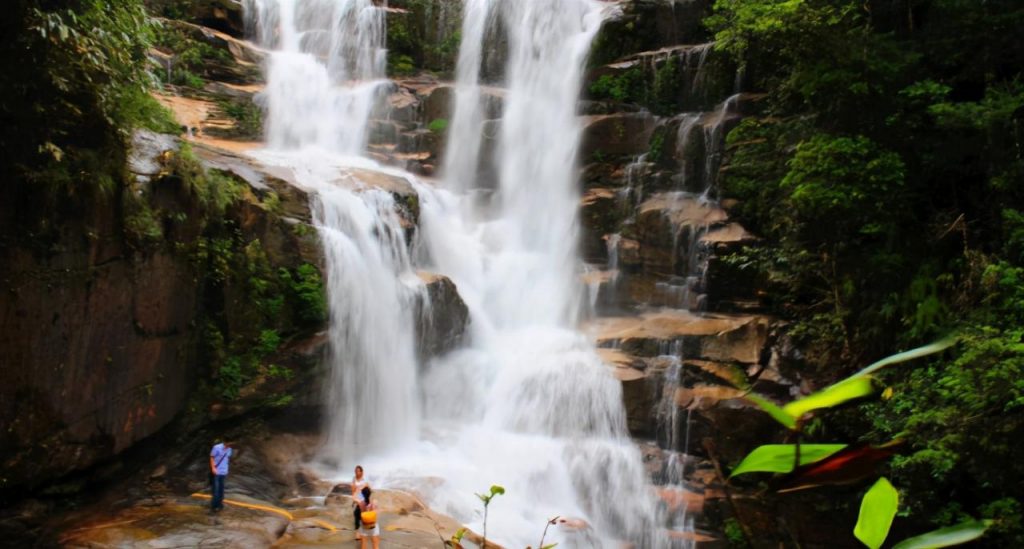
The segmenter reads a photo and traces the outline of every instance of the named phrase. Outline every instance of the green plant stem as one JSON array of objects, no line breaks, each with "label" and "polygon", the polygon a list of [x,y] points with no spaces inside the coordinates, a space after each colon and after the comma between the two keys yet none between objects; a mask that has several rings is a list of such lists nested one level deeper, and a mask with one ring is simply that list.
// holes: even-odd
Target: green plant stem
[{"label": "green plant stem", "polygon": [[718,479],[722,485],[723,491],[739,526],[743,534],[745,540],[750,547],[754,547],[753,540],[755,539],[747,524],[743,521],[738,508],[734,500],[727,480],[722,471],[721,465],[717,457],[713,440],[706,437],[703,441],[703,445],[712,463]]}]

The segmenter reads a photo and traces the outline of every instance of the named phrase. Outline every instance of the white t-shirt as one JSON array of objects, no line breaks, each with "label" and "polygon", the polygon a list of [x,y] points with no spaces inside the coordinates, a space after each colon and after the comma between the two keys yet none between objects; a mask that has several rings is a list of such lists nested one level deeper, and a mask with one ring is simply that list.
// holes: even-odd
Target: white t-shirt
[{"label": "white t-shirt", "polygon": [[363,488],[369,485],[368,479],[364,476],[361,480],[357,480],[354,476],[352,482],[354,496],[359,502],[361,499],[361,492]]}]

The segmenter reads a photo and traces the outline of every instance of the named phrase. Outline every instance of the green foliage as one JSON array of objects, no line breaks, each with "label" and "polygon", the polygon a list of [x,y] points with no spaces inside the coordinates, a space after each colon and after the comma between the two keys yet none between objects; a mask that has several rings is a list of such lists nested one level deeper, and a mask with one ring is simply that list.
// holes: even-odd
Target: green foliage
[{"label": "green foliage", "polygon": [[124,229],[128,241],[136,247],[141,249],[148,248],[158,245],[163,241],[163,229],[155,213],[150,207],[146,201],[134,194],[130,194],[125,202]]},{"label": "green foliage", "polygon": [[468,530],[467,528],[463,527],[457,530],[448,540],[444,540],[444,547],[458,548],[462,548],[461,542]]},{"label": "green foliage", "polygon": [[653,106],[652,111],[658,113],[676,113],[682,106],[682,101],[684,97],[682,85],[683,85],[682,75],[683,71],[682,62],[678,56],[669,56],[655,69],[651,92]]},{"label": "green foliage", "polygon": [[[818,31],[823,21],[813,13],[812,3],[804,0],[788,0],[773,2],[756,2],[748,0],[719,0],[715,2],[715,15],[707,20],[706,24],[717,32],[715,37],[717,46],[740,58],[755,48],[766,47],[776,51],[787,52],[806,45],[799,35],[803,33]],[[837,17],[842,17],[843,12],[835,8],[826,8],[827,20],[833,20]]]},{"label": "green foliage", "polygon": [[647,108],[657,114],[669,115],[678,112],[686,96],[686,92],[682,61],[678,56],[672,55],[651,65],[638,63],[616,73],[603,74],[589,84],[588,90],[589,96],[596,100],[609,100],[621,103],[633,103]]},{"label": "green foliage", "polygon": [[277,331],[272,329],[265,329],[260,332],[255,350],[255,352],[258,356],[265,357],[275,352],[281,344],[281,338]]},{"label": "green foliage", "polygon": [[854,379],[861,376],[867,376],[887,366],[923,357],[941,352],[955,345],[958,339],[951,337],[946,338],[927,345],[892,355],[871,364],[858,372],[850,379]]},{"label": "green foliage", "polygon": [[1024,484],[1020,454],[1023,426],[1020,347],[1024,302],[1019,295],[1024,248],[1024,43],[1014,38],[1024,23],[1024,5],[1011,0],[967,1],[858,2],[843,0],[716,0],[708,26],[716,35],[716,49],[746,68],[746,82],[766,93],[764,118],[745,120],[727,136],[728,153],[719,182],[723,196],[740,199],[732,213],[751,231],[765,238],[761,247],[743,249],[725,260],[732,268],[753,272],[765,285],[770,310],[791,322],[789,334],[804,351],[803,375],[835,379],[894,347],[912,347],[952,331],[963,334],[957,349],[920,367],[878,370],[880,380],[891,385],[893,398],[818,418],[820,430],[838,438],[876,442],[904,438],[910,451],[893,458],[889,476],[901,491],[901,510],[917,528],[953,525],[972,515],[995,519],[985,544],[997,547],[1024,546],[1024,529],[1006,510],[1021,508],[1021,494],[1007,487]]},{"label": "green foliage", "polygon": [[439,134],[443,134],[447,130],[448,124],[448,119],[433,119],[428,125],[428,129],[432,132]]},{"label": "green foliage", "polygon": [[120,104],[125,100],[136,101],[139,94],[145,93],[149,80],[144,69],[145,49],[153,35],[148,20],[139,1],[124,1],[112,6],[105,2],[92,0],[73,3],[78,6],[53,10],[33,7],[29,16],[28,31],[39,35],[50,46],[36,46],[51,53],[56,66],[47,67],[49,83],[60,93],[76,93],[79,82],[99,88],[97,96],[101,113],[109,124],[116,128],[130,128],[135,122]]},{"label": "green foliage", "polygon": [[782,409],[785,413],[798,420],[806,413],[823,408],[831,408],[852,400],[873,394],[876,390],[872,379],[866,376],[858,375],[839,382],[798,400],[786,404]]},{"label": "green foliage", "polygon": [[[153,80],[147,72],[146,54],[153,33],[139,0],[110,3],[97,0],[78,0],[60,3],[13,0],[5,5],[5,14],[0,23],[0,64],[6,68],[0,84],[0,177],[10,185],[0,212],[6,235],[48,250],[60,236],[59,223],[78,223],[74,230],[94,233],[95,212],[113,208],[129,183],[124,170],[127,140],[133,129],[142,127],[176,133],[178,127],[148,93]],[[154,235],[148,220],[141,216],[135,226],[140,234]]]},{"label": "green foliage", "polygon": [[267,406],[273,408],[283,408],[289,406],[294,400],[294,396],[290,394],[283,394],[270,398],[266,403]]},{"label": "green foliage", "polygon": [[885,477],[879,479],[865,494],[861,503],[858,519],[854,529],[854,534],[863,544],[871,549],[877,549],[881,547],[887,537],[898,508],[899,493]]},{"label": "green foliage", "polygon": [[476,493],[477,497],[481,500],[485,507],[486,508],[490,503],[495,496],[504,494],[505,490],[502,486],[496,485],[492,485],[488,493],[486,494]]},{"label": "green foliage", "polygon": [[232,56],[227,50],[215,47],[209,43],[195,38],[194,33],[186,27],[174,21],[167,21],[157,25],[155,29],[154,46],[164,53],[171,56],[166,65],[155,73],[163,82],[201,90],[205,84],[204,77],[211,66],[232,62]]},{"label": "green foliage", "polygon": [[[953,338],[948,338],[931,344],[897,354],[875,362],[851,376],[816,392],[786,404],[781,408],[767,399],[755,393],[744,396],[787,428],[793,430],[800,431],[803,427],[802,419],[807,413],[817,410],[834,408],[849,401],[876,393],[874,380],[870,375],[885,367],[942,352],[950,347],[957,341]],[[772,447],[768,452],[782,450]]]},{"label": "green foliage", "polygon": [[389,54],[387,60],[387,74],[390,76],[406,76],[415,74],[416,70],[415,62],[411,56],[402,54],[397,54],[393,55]]},{"label": "green foliage", "polygon": [[299,266],[293,273],[283,268],[279,272],[279,276],[285,283],[291,295],[297,304],[297,316],[304,325],[319,325],[326,321],[327,315],[326,291],[319,270],[313,265],[307,263]]},{"label": "green foliage", "polygon": [[494,497],[505,493],[504,487],[497,485],[492,485],[488,493],[486,494],[477,493],[476,496],[480,499],[484,506],[483,532],[482,537],[481,547],[487,547],[487,520],[488,508]]},{"label": "green foliage", "polygon": [[788,429],[797,430],[797,425],[796,418],[786,412],[779,406],[767,399],[759,395],[753,393],[745,396],[746,399],[752,402]]},{"label": "green foliage", "polygon": [[386,40],[388,51],[388,74],[395,76],[413,74],[421,69],[445,73],[454,69],[461,38],[459,31],[448,28],[430,28],[434,25],[443,22],[435,10],[452,9],[455,5],[444,7],[431,0],[407,0],[402,4],[406,12],[399,14],[390,14],[387,18]]},{"label": "green foliage", "polygon": [[647,160],[654,163],[657,163],[663,160],[665,152],[665,137],[668,130],[663,126],[658,126],[653,132],[649,142],[649,148]]},{"label": "green foliage", "polygon": [[[760,446],[749,453],[731,472],[730,477],[753,472],[787,473],[793,470],[796,463],[796,445],[790,444],[771,444]],[[824,458],[844,448],[846,444],[801,444],[800,449],[800,465],[814,462]]]},{"label": "green foliage", "polygon": [[[739,463],[730,477],[749,472],[793,473],[787,482],[775,486],[779,492],[833,484],[841,484],[860,479],[872,472],[877,464],[892,455],[891,444],[875,448],[863,445],[846,452],[844,444],[766,445],[756,448]],[[789,429],[798,433],[804,430],[803,418],[808,412],[834,408],[849,401],[875,392],[873,380],[869,375],[880,371],[886,367],[942,352],[950,348],[955,340],[951,338],[879,360],[851,376],[815,393],[789,403],[780,408],[763,397],[752,393],[746,397]],[[859,518],[854,529],[855,536],[871,549],[878,549],[885,541],[898,507],[899,495],[887,478],[881,478],[866,493],[861,504]],[[813,464],[823,460],[828,461],[824,467],[798,467],[807,464]]]},{"label": "green foliage", "polygon": [[[262,197],[261,202],[262,206],[267,209],[267,211],[277,214],[281,214],[283,210],[280,195],[275,192],[271,191],[268,192]],[[297,236],[302,236],[301,232],[296,232]],[[298,223],[296,227],[300,226]]]},{"label": "green foliage", "polygon": [[984,534],[991,521],[980,521],[972,520],[950,527],[940,529],[905,540],[895,545],[892,549],[934,549],[962,544],[978,539]]},{"label": "green foliage", "polygon": [[290,369],[271,364],[264,369],[267,376],[271,378],[283,379],[287,381],[292,379],[294,376],[294,371]]},{"label": "green foliage", "polygon": [[217,102],[218,107],[225,115],[234,121],[234,127],[227,134],[232,137],[247,139],[260,139],[263,131],[263,110],[251,100],[223,99]]},{"label": "green foliage", "polygon": [[242,386],[248,381],[249,377],[243,370],[242,358],[236,356],[231,356],[226,358],[217,371],[217,379],[220,390],[220,394],[224,399],[231,400],[238,398]]},{"label": "green foliage", "polygon": [[750,546],[749,545],[746,540],[742,527],[737,519],[733,517],[731,517],[725,520],[725,521],[723,530],[729,547],[736,549],[744,549]]},{"label": "green foliage", "polygon": [[643,87],[644,81],[644,75],[641,68],[634,66],[618,74],[606,74],[599,77],[590,85],[589,90],[591,97],[598,100],[608,99],[622,103],[643,103],[644,95]]},{"label": "green foliage", "polygon": [[[789,164],[789,170],[780,183],[800,222],[806,223],[808,230],[801,235],[810,242],[817,238],[837,240],[862,235],[891,232],[888,208],[903,184],[904,166],[898,155],[881,149],[868,139],[860,136],[851,138],[817,135],[798,145],[795,154]],[[831,224],[830,230],[826,234],[815,237],[811,236],[811,229],[815,234]]]},{"label": "green foliage", "polygon": [[172,112],[147,93],[131,94],[124,97],[120,106],[123,115],[126,119],[135,121],[138,127],[148,129],[159,133],[176,134],[180,133],[181,126],[174,117]]},{"label": "green foliage", "polygon": [[[908,488],[907,501],[910,512],[923,516],[932,515],[937,526],[961,520],[963,513],[937,510],[936,504],[957,487],[963,501],[990,518],[1001,516],[1000,508],[1019,506],[1019,495],[1013,487],[1024,480],[1024,467],[1017,458],[1020,433],[1024,433],[1024,348],[1020,323],[1024,318],[1024,279],[1020,268],[1001,263],[985,266],[977,282],[986,296],[985,304],[967,319],[958,355],[951,360],[938,362],[895,379],[893,399],[868,408],[876,438],[900,432],[911,445],[912,452],[893,460],[893,477]],[[1020,522],[1001,522],[993,532],[1008,545],[1015,545],[1024,540]],[[964,478],[971,480],[963,487]]]}]

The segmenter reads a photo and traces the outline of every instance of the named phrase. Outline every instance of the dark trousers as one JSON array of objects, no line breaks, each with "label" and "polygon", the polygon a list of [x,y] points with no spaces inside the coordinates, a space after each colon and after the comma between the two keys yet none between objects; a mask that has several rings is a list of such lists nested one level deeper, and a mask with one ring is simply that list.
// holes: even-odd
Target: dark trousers
[{"label": "dark trousers", "polygon": [[361,523],[361,510],[359,506],[355,504],[354,509],[354,516],[355,530],[359,530]]},{"label": "dark trousers", "polygon": [[225,480],[226,475],[211,475],[211,492],[212,496],[211,501],[211,510],[217,510],[222,509],[223,507]]}]

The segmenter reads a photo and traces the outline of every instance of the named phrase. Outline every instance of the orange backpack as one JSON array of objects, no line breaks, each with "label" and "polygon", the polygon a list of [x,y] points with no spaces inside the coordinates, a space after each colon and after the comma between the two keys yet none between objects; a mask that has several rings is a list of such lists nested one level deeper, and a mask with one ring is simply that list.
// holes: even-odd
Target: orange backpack
[{"label": "orange backpack", "polygon": [[361,512],[360,516],[361,522],[365,528],[369,529],[375,527],[376,522],[377,518],[377,514],[375,510],[367,510]]}]

